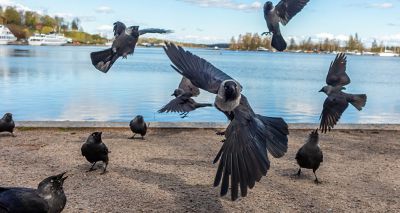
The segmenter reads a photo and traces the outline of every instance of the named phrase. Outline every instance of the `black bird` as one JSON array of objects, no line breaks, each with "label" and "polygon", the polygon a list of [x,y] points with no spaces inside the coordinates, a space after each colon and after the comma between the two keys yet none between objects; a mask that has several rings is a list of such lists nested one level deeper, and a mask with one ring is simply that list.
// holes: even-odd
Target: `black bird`
[{"label": "black bird", "polygon": [[148,33],[156,33],[163,34],[172,32],[171,30],[157,29],[153,28],[141,30],[139,30],[139,26],[131,26],[127,28],[122,22],[115,22],[113,32],[114,30],[114,40],[111,48],[96,52],[93,52],[90,54],[92,63],[98,70],[107,73],[115,61],[120,57],[127,58],[128,54],[133,54],[136,44],[138,40],[139,36]]},{"label": "black bird", "polygon": [[104,168],[102,173],[103,175],[106,171],[107,166],[109,161],[108,154],[110,152],[107,147],[102,141],[101,134],[102,136],[102,132],[93,132],[88,138],[86,142],[82,145],[81,150],[82,155],[92,164],[91,168],[87,171],[91,171],[95,170],[93,169],[95,165],[98,161],[102,161],[104,164]]},{"label": "black bird", "polygon": [[175,96],[175,99],[172,100],[162,108],[158,111],[160,113],[167,112],[176,112],[181,113],[182,118],[185,118],[189,112],[196,110],[197,108],[206,107],[212,106],[212,104],[204,103],[198,103],[191,97],[195,97],[200,94],[200,90],[191,83],[189,79],[182,77],[182,79],[177,90],[176,88],[174,92],[171,96]]},{"label": "black bird", "polygon": [[0,187],[0,212],[9,213],[57,213],[61,212],[64,208],[67,200],[63,189],[63,185],[65,180],[68,176],[63,177],[65,172],[58,175],[52,176],[49,177],[40,182],[37,189],[30,188],[14,187],[7,188],[5,187]]},{"label": "black bird", "polygon": [[305,5],[310,1],[308,0],[282,0],[274,7],[272,1],[267,1],[264,5],[264,18],[266,21],[269,32],[265,32],[261,35],[268,34],[273,34],[271,44],[275,49],[279,51],[283,51],[286,49],[287,45],[281,33],[279,23],[286,25],[296,14],[302,10]]},{"label": "black bird", "polygon": [[219,162],[214,183],[215,188],[222,182],[220,195],[223,196],[227,194],[230,184],[231,188],[231,200],[237,200],[240,186],[241,197],[246,197],[248,188],[253,188],[256,181],[258,182],[267,172],[270,166],[267,150],[275,157],[281,157],[287,152],[288,134],[288,126],[282,118],[275,118],[259,115],[254,112],[248,102],[246,97],[241,93],[242,87],[238,82],[205,60],[180,47],[175,46],[173,43],[166,43],[165,51],[173,64],[173,68],[179,73],[190,80],[194,86],[207,91],[216,95],[215,101],[214,105],[226,115],[231,121],[225,132],[226,139],[216,157],[213,163]]},{"label": "black bird", "polygon": [[141,139],[144,140],[144,136],[145,136],[147,132],[147,128],[148,126],[144,120],[143,116],[139,115],[138,115],[132,120],[131,120],[129,125],[131,130],[134,134],[130,139],[135,139],[135,135],[138,134],[142,135],[141,136]]},{"label": "black bird", "polygon": [[365,105],[368,97],[364,94],[350,94],[342,92],[342,90],[346,89],[344,86],[350,83],[350,79],[346,73],[346,65],[347,61],[345,53],[339,53],[331,64],[326,80],[327,86],[325,86],[318,92],[324,92],[328,96],[325,101],[323,105],[323,109],[320,117],[321,121],[320,124],[320,128],[323,133],[330,131],[339,120],[342,114],[346,109],[350,102],[359,112]]},{"label": "black bird", "polygon": [[11,134],[14,138],[15,136],[13,133],[15,126],[15,124],[13,120],[12,115],[11,113],[6,113],[0,120],[0,132],[7,132],[11,133]]},{"label": "black bird", "polygon": [[312,132],[311,132],[306,142],[298,151],[295,158],[297,162],[300,167],[298,171],[297,175],[300,176],[301,170],[301,168],[312,169],[315,177],[315,183],[320,183],[320,182],[317,177],[315,172],[319,167],[321,162],[323,162],[323,154],[319,146],[319,140],[318,129]]}]

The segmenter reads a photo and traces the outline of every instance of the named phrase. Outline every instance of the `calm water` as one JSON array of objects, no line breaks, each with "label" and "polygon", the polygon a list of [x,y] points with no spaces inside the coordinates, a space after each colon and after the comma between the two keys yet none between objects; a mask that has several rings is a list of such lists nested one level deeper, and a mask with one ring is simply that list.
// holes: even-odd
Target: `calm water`
[{"label": "calm water", "polygon": [[[171,99],[170,95],[177,86],[181,78],[169,65],[169,60],[161,48],[137,48],[134,55],[125,60],[119,59],[106,75],[92,67],[89,56],[90,51],[100,50],[104,47],[41,47],[19,46],[0,46],[0,114],[12,112],[16,120],[69,120],[128,121],[137,114],[141,114],[149,121],[226,121],[225,117],[214,108],[201,109],[189,114],[188,118],[182,119],[176,114],[158,114],[157,110]],[[257,113],[270,116],[280,116],[292,123],[317,123],[325,96],[317,91],[323,86],[330,62],[334,59],[334,55],[295,54],[279,53],[244,52],[219,51],[192,49],[194,53],[210,61],[219,68],[238,80],[244,87],[244,93]],[[353,82],[347,87],[347,92],[356,93],[366,93],[369,97],[364,111],[359,112],[350,106],[341,118],[341,123],[400,123],[400,58],[394,58],[359,56],[348,56],[348,72]],[[214,96],[204,92],[196,99],[201,102],[213,102]]]}]

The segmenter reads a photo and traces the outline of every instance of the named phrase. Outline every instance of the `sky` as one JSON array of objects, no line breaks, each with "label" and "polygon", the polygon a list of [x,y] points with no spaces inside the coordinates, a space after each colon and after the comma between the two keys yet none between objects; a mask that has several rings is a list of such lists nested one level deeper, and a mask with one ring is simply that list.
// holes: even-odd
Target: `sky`
[{"label": "sky", "polygon": [[[126,0],[122,1],[96,0],[0,0],[0,6],[15,6],[22,10],[31,10],[50,15],[58,15],[70,20],[75,17],[80,18],[83,29],[91,33],[98,33],[112,37],[112,22],[121,21],[128,25],[139,25],[141,29],[152,27],[169,29],[173,30],[174,34],[149,36],[180,41],[212,44],[210,43],[228,42],[234,36],[248,32],[260,34],[267,30],[262,9],[264,1],[252,0]],[[304,39],[310,37],[315,41],[322,40],[326,38],[334,38],[345,41],[349,35],[357,33],[368,46],[375,39],[383,42],[387,45],[400,45],[400,0],[310,0],[303,10],[299,13],[281,30],[286,38]],[[275,5],[277,0],[271,0]]]}]

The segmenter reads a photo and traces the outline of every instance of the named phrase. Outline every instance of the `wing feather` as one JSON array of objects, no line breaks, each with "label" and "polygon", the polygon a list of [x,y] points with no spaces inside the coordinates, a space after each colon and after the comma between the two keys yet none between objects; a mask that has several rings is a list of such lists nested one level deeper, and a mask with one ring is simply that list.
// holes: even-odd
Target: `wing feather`
[{"label": "wing feather", "polygon": [[347,56],[343,53],[339,53],[331,64],[328,73],[326,80],[326,84],[333,86],[343,86],[348,84],[351,82],[349,77],[346,72]]},{"label": "wing feather", "polygon": [[280,18],[280,22],[284,25],[285,25],[299,12],[300,12],[309,1],[310,0],[281,0],[275,7],[277,14]]}]

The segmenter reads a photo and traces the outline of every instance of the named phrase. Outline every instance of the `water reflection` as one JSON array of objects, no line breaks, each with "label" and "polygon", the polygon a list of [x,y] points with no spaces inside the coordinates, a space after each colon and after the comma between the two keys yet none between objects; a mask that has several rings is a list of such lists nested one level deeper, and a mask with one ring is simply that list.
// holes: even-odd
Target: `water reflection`
[{"label": "water reflection", "polygon": [[[10,111],[14,113],[17,120],[89,120],[128,121],[138,114],[142,114],[150,121],[226,121],[225,117],[215,109],[207,108],[190,113],[188,118],[182,120],[177,114],[158,114],[157,110],[169,101],[171,92],[179,85],[180,77],[170,66],[169,60],[160,48],[137,48],[134,56],[129,56],[127,60],[120,59],[106,75],[92,68],[88,53],[104,47],[42,47],[20,46],[0,46],[0,113]],[[328,55],[246,52],[219,51],[192,49],[194,53],[205,58],[236,79],[244,86],[244,93],[257,113],[272,116],[282,116],[289,122],[318,122],[323,102],[326,96],[317,91],[323,86],[329,65],[335,55]],[[360,113],[350,106],[341,119],[341,123],[400,123],[400,74],[399,70],[400,58],[368,57],[348,56],[348,70],[352,82],[347,88],[347,92],[369,94],[366,108]],[[203,91],[197,99],[200,102],[213,102],[215,96]]]}]

